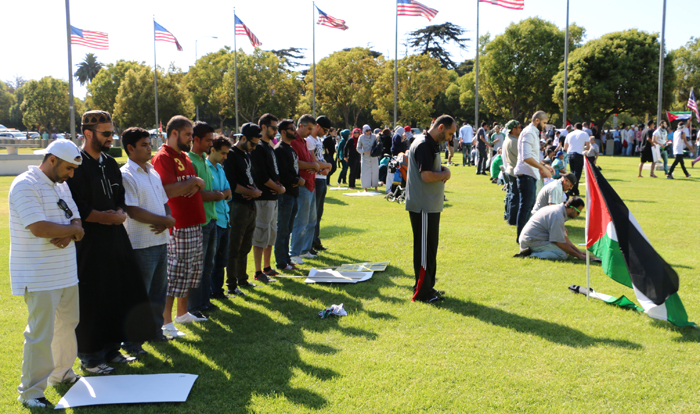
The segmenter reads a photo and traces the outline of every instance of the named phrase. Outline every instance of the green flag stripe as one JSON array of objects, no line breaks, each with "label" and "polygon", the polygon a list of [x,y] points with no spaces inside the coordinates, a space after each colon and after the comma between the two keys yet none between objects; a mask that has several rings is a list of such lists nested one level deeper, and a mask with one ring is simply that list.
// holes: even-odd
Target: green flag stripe
[{"label": "green flag stripe", "polygon": [[685,309],[680,298],[677,293],[675,293],[667,298],[664,304],[666,306],[667,316],[667,320],[673,324],[677,326],[692,326],[696,324],[688,321],[688,317]]},{"label": "green flag stripe", "polygon": [[632,283],[618,242],[611,239],[607,234],[602,237],[589,249],[593,254],[601,259],[604,273],[616,281],[632,289]]}]

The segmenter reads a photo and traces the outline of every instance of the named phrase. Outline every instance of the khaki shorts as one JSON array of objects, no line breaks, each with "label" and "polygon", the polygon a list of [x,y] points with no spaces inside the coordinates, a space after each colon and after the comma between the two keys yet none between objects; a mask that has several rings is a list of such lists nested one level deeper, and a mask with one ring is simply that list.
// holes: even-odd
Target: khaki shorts
[{"label": "khaki shorts", "polygon": [[277,233],[278,201],[276,200],[260,200],[255,201],[256,209],[256,226],[253,235],[252,245],[256,247],[267,248],[267,247],[275,244]]}]

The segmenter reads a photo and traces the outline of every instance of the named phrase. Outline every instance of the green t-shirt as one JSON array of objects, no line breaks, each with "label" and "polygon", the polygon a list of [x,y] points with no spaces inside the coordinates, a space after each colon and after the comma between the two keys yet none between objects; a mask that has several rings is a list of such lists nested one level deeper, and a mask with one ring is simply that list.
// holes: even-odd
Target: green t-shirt
[{"label": "green t-shirt", "polygon": [[491,164],[491,177],[492,179],[496,179],[501,171],[500,168],[503,164],[503,162],[501,154],[498,154],[492,159]]},{"label": "green t-shirt", "polygon": [[[202,157],[190,151],[188,155],[194,167],[197,176],[205,181],[205,191],[212,191],[212,173],[206,161],[206,157]],[[206,222],[201,225],[204,226],[208,224],[212,220],[217,220],[218,218],[216,211],[216,205],[214,201],[203,202],[206,218]]]}]

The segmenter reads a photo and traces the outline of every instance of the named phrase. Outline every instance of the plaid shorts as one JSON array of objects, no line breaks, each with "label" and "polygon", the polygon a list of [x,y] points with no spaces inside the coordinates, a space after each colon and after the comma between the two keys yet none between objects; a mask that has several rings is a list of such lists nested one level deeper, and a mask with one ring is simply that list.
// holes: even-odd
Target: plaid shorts
[{"label": "plaid shorts", "polygon": [[200,285],[203,268],[203,235],[201,226],[197,225],[184,228],[173,229],[168,246],[168,254],[167,271],[168,277],[167,296],[176,297],[186,297],[190,289],[198,287]]}]

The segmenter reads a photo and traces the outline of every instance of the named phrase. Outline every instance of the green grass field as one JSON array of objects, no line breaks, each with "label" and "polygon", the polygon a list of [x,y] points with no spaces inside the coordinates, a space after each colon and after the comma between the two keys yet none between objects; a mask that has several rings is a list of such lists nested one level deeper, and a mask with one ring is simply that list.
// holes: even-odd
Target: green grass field
[{"label": "green grass field", "polygon": [[[441,219],[437,288],[447,290],[445,301],[435,306],[409,302],[413,283],[411,227],[404,207],[377,197],[348,197],[329,190],[322,226],[322,238],[329,251],[302,268],[366,261],[392,261],[389,269],[358,285],[306,285],[302,279],[280,278],[280,283],[255,288],[249,296],[216,303],[222,307],[208,322],[184,326],[187,338],[146,347],[150,354],[131,366],[118,367],[118,374],[191,373],[199,376],[186,403],[91,407],[73,412],[108,413],[213,413],[252,412],[269,413],[314,412],[334,413],[375,412],[613,413],[638,412],[689,413],[698,411],[697,368],[700,364],[700,330],[680,329],[637,312],[617,308],[568,292],[569,284],[586,284],[585,263],[579,260],[559,263],[513,258],[518,249],[514,229],[502,221],[504,191],[470,168],[454,167],[445,193],[449,200]],[[680,293],[691,320],[700,322],[700,298],[697,209],[700,203],[697,179],[636,179],[638,158],[603,157],[600,162],[603,172],[634,214],[657,251],[677,270],[681,281]],[[0,289],[2,308],[0,315],[0,412],[26,412],[16,400],[21,367],[26,308],[21,297],[11,296],[8,269],[9,244],[7,194],[12,178],[0,177],[0,245],[3,256],[0,265],[5,281]],[[591,267],[592,286],[601,292],[634,299],[633,291],[607,278],[598,265]],[[317,312],[325,307],[344,302],[348,317],[320,319]],[[584,219],[567,222],[572,241],[583,242]],[[47,397],[56,404],[66,389],[48,388]]]}]

